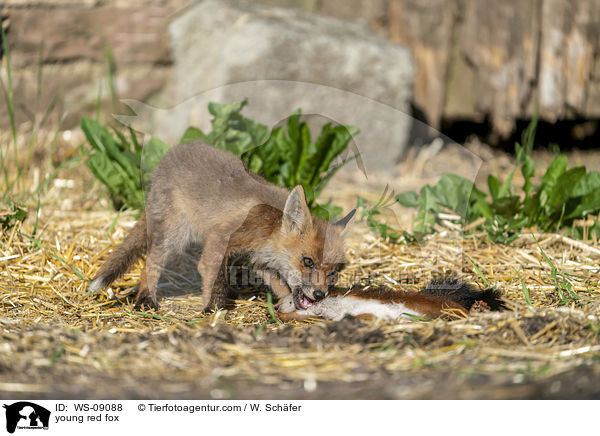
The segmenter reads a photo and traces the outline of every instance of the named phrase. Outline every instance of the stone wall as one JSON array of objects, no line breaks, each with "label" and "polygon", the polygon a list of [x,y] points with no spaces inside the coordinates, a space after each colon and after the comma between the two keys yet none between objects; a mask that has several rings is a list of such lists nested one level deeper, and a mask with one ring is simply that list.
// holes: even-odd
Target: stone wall
[{"label": "stone wall", "polygon": [[551,122],[565,118],[600,118],[600,0],[502,0],[382,0],[366,1],[354,0],[338,1],[334,0],[310,1],[263,0],[267,3],[293,5],[317,12],[350,19],[360,17],[392,41],[404,44],[412,50],[416,65],[414,91],[414,104],[423,111],[430,125],[439,126],[441,118],[480,121],[488,117],[499,134],[507,134],[514,126],[515,119],[530,117],[539,100],[541,117]]},{"label": "stone wall", "polygon": [[[11,58],[14,99],[17,104],[17,121],[27,121],[36,104],[39,64],[42,72],[41,98],[37,108],[44,112],[56,95],[56,105],[52,115],[66,114],[65,127],[77,125],[81,113],[95,113],[99,92],[104,113],[112,110],[110,103],[111,90],[110,71],[114,72],[113,85],[118,96],[147,101],[157,98],[165,91],[172,67],[167,30],[171,15],[181,8],[183,2],[178,0],[161,1],[141,0],[132,2],[81,0],[5,0],[1,11]],[[0,126],[7,126],[8,118],[6,111],[0,111]]]},{"label": "stone wall", "polygon": [[[600,0],[535,0],[524,2],[516,0],[493,1],[486,0],[261,0],[264,4],[291,7],[341,18],[363,20],[381,35],[410,47],[415,60],[414,104],[434,127],[444,118],[478,121],[489,118],[498,132],[506,134],[513,128],[515,119],[530,117],[537,100],[543,118],[550,121],[575,117],[600,119]],[[172,61],[169,51],[167,25],[172,15],[184,6],[184,0],[136,0],[132,2],[116,0],[3,0],[1,12],[9,29],[8,40],[13,59],[16,98],[29,103],[35,101],[37,66],[40,56],[40,43],[44,42],[43,60],[44,66],[43,106],[57,93],[59,110],[69,110],[66,126],[75,124],[80,111],[93,111],[101,81],[103,95],[107,97],[105,47],[111,47],[116,71],[116,86],[119,96],[148,101],[155,104],[172,103],[169,86]],[[6,125],[6,112],[0,110],[0,126]]]}]

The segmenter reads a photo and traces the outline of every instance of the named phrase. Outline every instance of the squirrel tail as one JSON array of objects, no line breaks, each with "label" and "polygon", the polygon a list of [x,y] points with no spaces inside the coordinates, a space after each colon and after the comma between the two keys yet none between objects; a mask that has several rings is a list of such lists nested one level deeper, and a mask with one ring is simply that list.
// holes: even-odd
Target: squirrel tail
[{"label": "squirrel tail", "polygon": [[469,284],[457,278],[441,278],[432,280],[421,292],[425,294],[439,297],[443,297],[455,302],[469,311],[475,303],[483,303],[493,311],[501,311],[507,308],[498,291],[491,288],[480,290]]}]

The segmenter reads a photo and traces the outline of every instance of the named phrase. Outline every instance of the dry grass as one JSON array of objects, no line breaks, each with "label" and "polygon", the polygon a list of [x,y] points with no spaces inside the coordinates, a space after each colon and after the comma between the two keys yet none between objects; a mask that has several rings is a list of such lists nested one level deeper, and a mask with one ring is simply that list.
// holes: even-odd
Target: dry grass
[{"label": "dry grass", "polygon": [[[101,191],[74,186],[57,182],[42,200],[36,243],[25,236],[32,233],[36,213],[31,211],[27,221],[0,238],[0,396],[6,397],[167,398],[479,398],[589,397],[600,394],[597,376],[600,372],[600,248],[595,244],[574,241],[557,234],[524,235],[510,246],[491,244],[483,234],[460,239],[452,226],[443,228],[420,245],[389,245],[358,224],[348,239],[349,266],[340,280],[348,284],[365,278],[395,288],[418,289],[433,276],[457,275],[483,286],[498,286],[512,310],[502,313],[475,313],[470,319],[365,323],[358,321],[292,323],[288,325],[275,324],[269,316],[263,291],[245,292],[232,308],[205,315],[198,311],[198,283],[192,255],[175,261],[161,282],[161,309],[157,312],[135,312],[130,296],[138,281],[140,264],[104,294],[87,295],[87,283],[78,276],[92,277],[107,254],[134,223],[133,215],[84,208]],[[567,281],[558,287],[544,252]],[[531,305],[526,304],[522,284],[527,288]]]}]

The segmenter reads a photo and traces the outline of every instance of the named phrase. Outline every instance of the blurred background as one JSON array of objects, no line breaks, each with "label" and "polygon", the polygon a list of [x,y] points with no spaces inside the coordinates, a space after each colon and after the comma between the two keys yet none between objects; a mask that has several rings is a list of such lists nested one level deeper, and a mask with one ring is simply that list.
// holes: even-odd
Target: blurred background
[{"label": "blurred background", "polygon": [[[93,115],[98,109],[98,101],[104,114],[124,112],[118,99],[135,99],[157,107],[171,107],[196,94],[226,84],[259,79],[288,79],[328,85],[369,97],[407,113],[462,144],[473,133],[490,145],[511,150],[515,139],[520,137],[538,103],[541,123],[537,138],[538,145],[547,146],[554,141],[562,147],[590,148],[599,145],[600,93],[600,0],[569,1],[565,0],[500,1],[462,0],[271,0],[244,2],[188,2],[181,0],[3,0],[0,12],[10,54],[17,126],[31,121],[33,112],[55,107],[47,116],[56,122],[64,116],[63,129],[77,127],[82,114]],[[432,133],[404,124],[408,145],[427,142]],[[9,129],[9,113],[0,109],[0,130]]]}]

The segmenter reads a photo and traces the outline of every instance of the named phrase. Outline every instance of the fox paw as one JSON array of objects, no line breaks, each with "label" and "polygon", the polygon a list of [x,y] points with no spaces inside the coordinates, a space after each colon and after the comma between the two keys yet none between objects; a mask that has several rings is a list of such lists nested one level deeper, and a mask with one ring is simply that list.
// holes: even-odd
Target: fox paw
[{"label": "fox paw", "polygon": [[158,305],[155,299],[153,299],[150,295],[146,294],[147,295],[139,295],[136,301],[134,308],[137,311],[147,309],[153,309],[158,310]]}]

